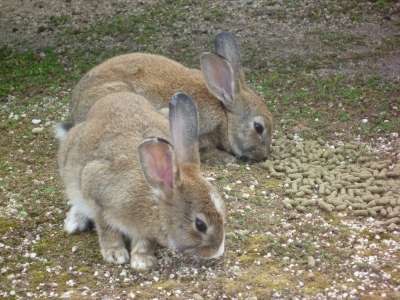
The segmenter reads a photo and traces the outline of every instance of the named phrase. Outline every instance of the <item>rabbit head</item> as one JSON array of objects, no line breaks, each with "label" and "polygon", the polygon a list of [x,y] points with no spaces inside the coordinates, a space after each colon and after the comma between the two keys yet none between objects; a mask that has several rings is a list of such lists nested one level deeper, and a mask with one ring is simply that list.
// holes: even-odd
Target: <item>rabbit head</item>
[{"label": "rabbit head", "polygon": [[269,156],[272,135],[273,119],[262,98],[257,94],[246,84],[244,74],[241,70],[240,65],[240,56],[238,44],[232,33],[227,32],[222,32],[216,36],[215,43],[215,48],[216,54],[210,53],[203,53],[201,57],[201,69],[207,86],[209,90],[216,98],[220,100],[226,110],[227,118],[227,126],[229,143],[233,153],[238,157],[247,160],[259,161],[265,159]]},{"label": "rabbit head", "polygon": [[221,256],[224,251],[224,218],[225,211],[224,204],[215,188],[201,176],[200,170],[198,116],[196,105],[190,97],[182,93],[178,93],[173,96],[169,106],[169,116],[172,145],[167,141],[159,138],[151,138],[144,141],[139,147],[139,157],[145,177],[155,194],[160,210],[162,227],[167,234],[168,246],[178,251],[186,252],[202,258],[215,258]]}]

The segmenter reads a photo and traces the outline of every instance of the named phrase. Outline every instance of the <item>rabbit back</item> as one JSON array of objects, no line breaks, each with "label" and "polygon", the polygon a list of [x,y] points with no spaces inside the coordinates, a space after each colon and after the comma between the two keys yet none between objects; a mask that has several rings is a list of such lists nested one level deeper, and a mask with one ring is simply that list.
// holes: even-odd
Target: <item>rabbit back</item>
[{"label": "rabbit back", "polygon": [[168,106],[169,99],[178,91],[182,91],[188,93],[197,101],[200,119],[204,118],[209,121],[204,124],[200,124],[200,134],[210,131],[215,128],[208,128],[219,123],[224,114],[221,105],[216,101],[208,101],[213,98],[206,86],[202,74],[200,70],[188,68],[177,62],[162,56],[152,54],[140,53],[133,53],[114,57],[95,67],[84,76],[73,90],[71,102],[71,116],[75,124],[84,121],[91,106],[101,98],[108,94],[119,92],[132,92],[144,96],[153,106],[157,110]]},{"label": "rabbit back", "polygon": [[157,136],[169,139],[168,123],[167,119],[159,113],[155,111],[146,99],[133,93],[115,93],[107,96],[95,103],[88,114],[87,119],[70,130],[67,137],[60,145],[59,158],[60,173],[65,183],[67,194],[73,204],[77,204],[89,211],[88,217],[93,217],[100,206],[104,218],[109,224],[113,224],[122,232],[127,232],[129,227],[145,235],[149,235],[151,231],[156,231],[160,228],[153,229],[153,223],[145,221],[158,217],[155,210],[151,209],[153,194],[144,179],[137,153],[137,149],[144,139]]}]

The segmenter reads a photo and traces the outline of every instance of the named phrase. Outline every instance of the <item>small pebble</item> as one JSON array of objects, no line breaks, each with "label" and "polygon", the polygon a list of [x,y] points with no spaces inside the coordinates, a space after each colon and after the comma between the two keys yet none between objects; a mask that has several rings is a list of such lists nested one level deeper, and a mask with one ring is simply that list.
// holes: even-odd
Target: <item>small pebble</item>
[{"label": "small pebble", "polygon": [[314,268],[315,266],[315,260],[312,256],[308,256],[307,261],[308,267],[310,268]]},{"label": "small pebble", "polygon": [[193,299],[196,300],[203,300],[204,299],[201,295],[197,294],[193,294]]},{"label": "small pebble", "polygon": [[32,129],[32,133],[37,134],[37,133],[41,133],[44,129],[43,127],[36,127]]}]

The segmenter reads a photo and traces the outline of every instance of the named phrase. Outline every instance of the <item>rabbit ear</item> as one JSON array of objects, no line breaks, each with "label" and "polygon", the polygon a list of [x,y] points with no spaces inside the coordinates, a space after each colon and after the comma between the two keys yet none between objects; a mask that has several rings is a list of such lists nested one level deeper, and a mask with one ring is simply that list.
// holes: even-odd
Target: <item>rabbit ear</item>
[{"label": "rabbit ear", "polygon": [[220,56],[210,53],[203,53],[201,56],[201,69],[208,88],[212,94],[220,100],[228,110],[233,110],[235,91],[235,81],[232,67],[228,61]]},{"label": "rabbit ear", "polygon": [[234,35],[230,32],[221,32],[215,37],[214,44],[215,50],[217,54],[223,57],[231,63],[234,72],[235,80],[237,83],[240,78],[240,51],[238,43]]},{"label": "rabbit ear", "polygon": [[169,113],[170,129],[177,161],[178,164],[184,164],[186,163],[200,165],[199,150],[199,146],[198,111],[195,103],[190,96],[180,92],[177,92],[171,99],[169,106]]},{"label": "rabbit ear", "polygon": [[138,148],[141,166],[147,181],[150,185],[157,193],[161,193],[164,197],[168,197],[172,192],[177,174],[176,168],[174,168],[174,155],[172,146],[166,140],[159,138],[149,138],[140,144]]}]

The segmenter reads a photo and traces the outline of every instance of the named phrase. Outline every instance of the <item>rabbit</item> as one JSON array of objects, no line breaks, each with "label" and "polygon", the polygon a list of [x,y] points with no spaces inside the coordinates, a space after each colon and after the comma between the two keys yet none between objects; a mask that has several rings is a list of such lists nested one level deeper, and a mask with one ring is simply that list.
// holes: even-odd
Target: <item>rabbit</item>
[{"label": "rabbit", "polygon": [[[100,249],[105,261],[118,264],[128,263],[130,257],[130,266],[139,271],[151,269],[156,263],[154,248],[156,244],[193,255],[198,258],[211,259],[222,256],[224,252],[225,238],[224,228],[225,218],[225,206],[215,187],[203,178],[200,172],[200,159],[198,143],[198,112],[194,101],[188,96],[180,92],[173,96],[169,105],[169,119],[153,109],[152,105],[143,97],[134,93],[118,92],[98,100],[89,111],[86,120],[72,127],[58,126],[57,135],[60,140],[58,159],[59,168],[71,206],[65,220],[64,227],[69,234],[85,230],[90,222],[94,222],[99,239]],[[124,244],[124,236],[130,240],[130,256]]]},{"label": "rabbit", "polygon": [[208,157],[218,158],[225,162],[231,162],[239,158],[245,160],[261,161],[267,159],[270,151],[273,123],[273,118],[262,98],[258,95],[247,85],[240,64],[239,46],[233,34],[228,32],[222,32],[215,37],[215,53],[203,53],[200,58],[201,70],[187,68],[179,63],[162,56],[142,53],[134,53],[117,56],[106,61],[90,70],[79,82],[73,90],[70,109],[72,122],[76,124],[85,120],[87,112],[96,101],[105,95],[119,91],[133,92],[142,95],[151,102],[156,110],[161,110],[167,108],[168,100],[177,90],[181,90],[193,96],[196,100],[199,111],[200,127],[200,149],[203,157],[203,153],[209,153]]}]

